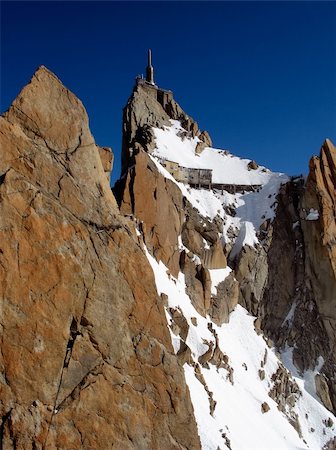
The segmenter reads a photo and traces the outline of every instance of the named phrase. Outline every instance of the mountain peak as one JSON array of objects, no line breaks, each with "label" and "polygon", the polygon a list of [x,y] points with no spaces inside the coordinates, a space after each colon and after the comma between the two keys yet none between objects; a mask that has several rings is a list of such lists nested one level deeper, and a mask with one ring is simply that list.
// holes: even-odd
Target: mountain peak
[{"label": "mountain peak", "polygon": [[[54,74],[44,66],[40,66],[34,74],[31,80],[22,90],[13,102],[10,108],[4,115],[9,122],[19,124],[28,136],[37,138],[38,137],[43,138],[50,148],[54,148],[61,152],[68,151],[75,148],[78,144],[80,139],[82,144],[87,145],[93,142],[93,138],[89,130],[87,114],[81,101],[71,92],[70,92]],[[66,132],[63,131],[66,124]]]},{"label": "mountain peak", "polygon": [[111,168],[111,151],[95,144],[82,102],[49,70],[42,65],[0,120],[0,260],[1,338],[0,365],[3,369],[1,408],[1,438],[4,448],[60,448],[195,449],[284,448],[334,448],[336,398],[335,369],[335,288],[336,284],[335,223],[335,149],[328,139],[323,145],[320,156],[312,159],[308,179],[273,172],[255,162],[212,147],[211,140],[174,100],[172,92],[155,86],[150,54],[147,79],[138,79],[124,111],[123,134],[123,176],[119,183],[119,209],[106,177]]},{"label": "mountain peak", "polygon": [[129,167],[133,165],[133,158],[140,148],[150,151],[152,140],[151,136],[153,127],[162,128],[165,126],[170,126],[170,120],[176,120],[180,121],[183,128],[192,137],[198,137],[199,141],[198,150],[200,151],[208,145],[211,145],[211,139],[208,133],[200,130],[196,121],[186,114],[180,106],[175,100],[172,91],[161,88],[148,82],[144,78],[137,77],[133,91],[123,111],[123,125],[122,162],[122,167],[121,174],[124,175]]}]

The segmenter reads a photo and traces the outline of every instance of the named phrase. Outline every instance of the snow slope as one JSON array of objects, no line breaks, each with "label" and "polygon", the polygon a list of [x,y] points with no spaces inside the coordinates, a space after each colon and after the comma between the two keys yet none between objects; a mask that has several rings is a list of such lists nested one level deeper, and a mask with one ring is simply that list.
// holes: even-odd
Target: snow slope
[{"label": "snow slope", "polygon": [[[293,349],[289,348],[280,356],[253,327],[255,318],[239,305],[231,314],[229,323],[218,326],[208,317],[204,317],[195,310],[187,293],[184,274],[180,272],[177,279],[171,276],[162,262],[157,262],[144,247],[154,273],[158,294],[165,293],[168,297],[166,316],[174,350],[177,355],[187,345],[191,351],[192,364],[184,363],[185,375],[193,405],[201,443],[204,450],[228,449],[233,450],[286,450],[321,449],[335,434],[335,418],[318,400],[315,392],[313,379],[320,366],[300,376],[292,365],[291,353]],[[212,221],[217,215],[223,219],[222,241],[232,245],[231,255],[237,255],[244,245],[257,246],[261,235],[259,228],[262,223],[275,217],[276,196],[282,183],[289,179],[286,175],[272,172],[262,167],[255,170],[248,170],[249,160],[241,159],[217,149],[207,148],[199,155],[194,153],[199,138],[188,138],[178,121],[171,121],[172,125],[163,129],[154,129],[157,147],[150,156],[160,173],[178,185],[184,195],[200,214]],[[261,184],[259,191],[231,194],[225,191],[196,189],[176,181],[160,163],[162,159],[178,162],[181,166],[212,169],[214,183],[251,185]],[[298,385],[301,393],[296,395],[295,406],[284,414],[269,394],[275,383],[273,376],[279,368],[288,369],[288,377]],[[184,344],[178,333],[174,335],[170,308],[177,309],[185,318],[189,327]],[[209,271],[212,283],[211,293],[216,295],[218,285],[232,270],[228,268]],[[229,363],[217,366],[214,362],[205,363],[216,347]],[[301,427],[301,436],[289,422],[288,416],[298,419]],[[185,248],[179,236],[179,250]],[[328,427],[326,422],[331,417],[333,425]],[[267,403],[268,412],[263,411],[262,405]]]},{"label": "snow slope", "polygon": [[[312,373],[308,372],[301,378],[295,370],[294,374],[302,393],[297,401],[295,410],[302,428],[302,439],[282,412],[278,410],[276,402],[270,398],[268,394],[273,385],[272,376],[283,363],[274,350],[268,347],[262,335],[256,335],[253,323],[255,318],[249,315],[245,309],[238,305],[230,317],[230,322],[219,327],[212,322],[209,317],[202,317],[194,308],[186,292],[184,276],[181,272],[176,280],[170,275],[162,262],[158,262],[145,250],[153,270],[158,292],[168,294],[168,308],[180,308],[189,326],[189,332],[185,342],[191,350],[193,362],[203,376],[209,391],[213,393],[213,400],[217,403],[211,416],[208,392],[195,374],[195,368],[186,363],[184,367],[186,379],[190,392],[203,450],[229,449],[240,450],[321,449],[326,442],[335,435],[335,426],[327,427],[324,422],[330,417],[335,421],[335,417],[320,404],[313,393],[306,389],[307,382],[311,386]],[[233,370],[231,383],[228,370],[209,364],[207,368],[200,365],[197,359],[210,348],[205,342],[215,344],[215,338],[209,327],[216,332],[220,349],[229,359],[229,365]],[[169,327],[175,353],[179,352],[181,339],[172,332]],[[269,412],[263,413],[260,406],[265,402],[270,406]],[[287,353],[293,350],[289,349],[282,359],[289,364],[291,360]],[[265,372],[265,378],[261,381],[258,371],[262,368]],[[172,322],[167,308],[168,325]],[[265,360],[267,354],[265,365],[260,362]],[[319,371],[315,370],[313,375]]]},{"label": "snow slope", "polygon": [[[267,220],[271,220],[275,217],[276,201],[276,196],[282,183],[288,181],[288,177],[281,173],[274,173],[264,167],[260,166],[255,170],[248,170],[249,160],[236,157],[223,150],[206,147],[200,155],[194,152],[199,139],[187,137],[186,132],[181,126],[179,121],[171,120],[171,126],[163,129],[153,128],[156,145],[151,157],[160,172],[179,186],[183,194],[198,211],[202,215],[212,220],[218,215],[224,220],[222,240],[226,243],[231,241],[233,247],[232,257],[238,254],[244,245],[255,246],[259,241],[257,236],[260,225]],[[259,191],[231,194],[225,191],[201,189],[194,189],[187,185],[177,182],[159,162],[163,159],[173,161],[184,167],[209,169],[213,169],[213,183],[240,185],[261,185]],[[234,216],[226,212],[229,206],[234,206],[235,212]],[[229,237],[234,234],[235,238]]]},{"label": "snow slope", "polygon": [[256,170],[248,170],[247,164],[251,161],[250,160],[238,158],[225,151],[208,147],[204,149],[200,155],[195,154],[195,149],[199,140],[197,137],[193,138],[183,137],[186,132],[181,126],[180,122],[176,120],[170,120],[172,125],[169,127],[165,126],[164,129],[157,128],[153,128],[157,147],[154,153],[155,156],[179,163],[182,167],[193,168],[213,169],[213,183],[254,185],[261,184],[265,184],[271,176],[271,172],[264,167],[260,167]]}]

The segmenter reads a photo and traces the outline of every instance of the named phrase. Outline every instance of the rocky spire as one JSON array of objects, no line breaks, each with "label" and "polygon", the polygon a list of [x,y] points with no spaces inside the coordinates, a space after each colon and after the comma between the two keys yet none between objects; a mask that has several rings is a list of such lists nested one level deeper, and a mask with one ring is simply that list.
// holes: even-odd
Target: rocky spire
[{"label": "rocky spire", "polygon": [[[131,229],[120,214],[112,194],[99,153],[89,128],[87,114],[81,102],[46,67],[40,67],[4,116],[0,116],[0,241],[1,350],[0,355],[1,380],[0,423],[0,448],[41,449],[64,448],[123,449],[200,449],[199,437],[183,369],[174,355],[162,301],[158,296],[152,270]],[[142,281],[146,289],[141,288],[138,280]],[[17,199],[11,192],[19,193]]]},{"label": "rocky spire", "polygon": [[148,51],[148,64],[146,68],[146,81],[151,84],[154,85],[154,70],[152,65],[151,50],[150,48]]}]

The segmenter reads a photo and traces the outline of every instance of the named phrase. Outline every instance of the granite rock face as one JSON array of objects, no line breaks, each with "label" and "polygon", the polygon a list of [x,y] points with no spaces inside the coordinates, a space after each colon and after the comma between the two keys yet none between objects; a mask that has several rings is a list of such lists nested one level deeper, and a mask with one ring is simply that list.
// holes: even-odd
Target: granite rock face
[{"label": "granite rock face", "polygon": [[[220,220],[212,222],[202,217],[183,196],[177,185],[172,181],[164,177],[159,171],[150,154],[155,147],[155,139],[151,128],[170,125],[169,119],[180,120],[187,132],[192,136],[197,136],[208,144],[212,142],[207,132],[200,132],[197,123],[188,116],[174,100],[170,91],[163,91],[147,85],[137,84],[124,110],[122,161],[122,169],[121,178],[117,183],[115,190],[122,213],[134,216],[141,221],[147,246],[149,250],[157,260],[161,260],[169,269],[173,276],[177,276],[180,270],[180,247],[181,243],[199,257],[204,268],[219,268],[226,267],[226,258],[218,236],[222,224]],[[204,241],[208,243],[208,248],[204,249]]]},{"label": "granite rock face", "polygon": [[220,283],[217,287],[217,295],[214,295],[211,299],[210,317],[212,318],[213,322],[219,326],[223,324],[229,322],[229,317],[230,313],[234,310],[237,305],[239,301],[239,283],[236,279],[232,271],[229,276],[226,277],[224,281]]},{"label": "granite rock face", "polygon": [[206,131],[200,131],[198,125],[191,117],[186,114],[174,99],[171,91],[167,91],[147,84],[141,84],[137,83],[123,111],[122,164],[121,174],[122,176],[127,172],[128,168],[134,165],[134,157],[141,149],[151,153],[155,145],[151,128],[156,127],[160,128],[170,125],[170,120],[179,120],[182,126],[190,136],[199,138],[198,152],[200,153],[206,146],[211,146],[211,139],[209,135]]},{"label": "granite rock face", "polygon": [[278,198],[278,205],[276,217],[270,232],[272,236],[269,245],[265,267],[268,272],[267,282],[264,293],[259,302],[258,309],[264,332],[280,347],[287,345],[294,347],[293,362],[301,372],[314,368],[321,363],[319,357],[323,358],[319,376],[315,380],[317,392],[323,404],[334,413],[336,409],[336,387],[334,378],[336,330],[335,314],[336,306],[335,238],[336,234],[335,226],[336,149],[329,140],[322,145],[320,157],[313,157],[310,162],[310,171],[306,182],[301,178],[294,179],[281,188]]},{"label": "granite rock face", "polygon": [[109,181],[110,181],[110,177],[113,167],[114,156],[111,148],[109,147],[98,147],[98,149],[101,160],[104,170],[106,176],[108,180]]},{"label": "granite rock face", "polygon": [[[196,376],[208,394],[211,416],[215,413],[216,403],[198,368],[212,365],[227,369],[229,382],[233,383],[233,370],[219,345],[218,336],[210,321],[219,326],[226,322],[239,301],[256,318],[255,329],[272,340],[277,348],[293,347],[293,363],[300,372],[320,366],[320,373],[315,378],[316,389],[322,403],[331,411],[336,411],[335,365],[336,237],[336,150],[330,141],[324,142],[320,157],[311,159],[309,179],[294,178],[280,189],[275,220],[261,225],[259,245],[244,248],[230,260],[231,242],[222,243],[223,220],[218,216],[211,220],[201,215],[183,195],[176,183],[162,174],[151,154],[156,145],[151,127],[167,127],[172,119],[181,121],[187,137],[199,137],[196,153],[211,145],[211,138],[177,105],[171,92],[138,83],[124,110],[122,176],[115,188],[117,203],[108,183],[114,156],[109,148],[96,145],[89,129],[87,115],[81,102],[46,68],[40,67],[0,121],[0,327],[1,332],[0,377],[1,449],[35,449],[199,449],[200,445],[191,402],[182,367],[185,362],[194,366]],[[153,273],[144,251],[143,244],[156,260],[164,262],[170,277],[184,276],[187,293],[198,314],[209,318],[208,329],[215,338],[195,365],[188,343],[189,328],[198,321],[194,316],[189,324],[180,307],[168,308],[167,295],[158,296]],[[279,366],[269,393],[300,435],[300,424],[292,411],[300,393],[288,372]],[[226,268],[228,258],[232,272],[212,291],[211,270]],[[167,313],[170,331],[180,338],[180,349],[174,354],[166,319]],[[258,377],[263,381],[266,373],[261,366]],[[266,401],[260,407],[266,414],[269,406]],[[252,161],[249,169],[255,170],[258,166]]]},{"label": "granite rock face", "polygon": [[177,276],[179,269],[179,258],[178,237],[184,221],[183,198],[180,189],[171,181],[164,178],[157,170],[155,164],[143,150],[135,156],[135,164],[128,172],[120,210],[124,214],[133,215],[142,222],[142,226],[145,237],[146,246],[157,260],[162,260],[167,267],[169,268],[173,275]]},{"label": "granite rock face", "polygon": [[[197,137],[202,140],[195,153],[200,153],[205,146],[212,145],[208,133],[199,131],[197,124],[186,114],[174,100],[171,93],[143,85],[137,84],[124,110],[123,159],[122,177],[117,186],[116,191],[121,210],[125,214],[132,215],[139,221],[148,250],[157,260],[161,260],[175,278],[181,271],[185,277],[188,294],[195,309],[204,316],[209,315],[215,323],[219,325],[229,320],[229,315],[238,302],[257,318],[260,328],[280,349],[288,345],[294,348],[293,362],[301,373],[316,366],[323,357],[322,378],[315,381],[322,402],[330,409],[335,410],[335,384],[333,380],[333,369],[335,349],[335,260],[335,182],[336,178],[335,149],[329,140],[324,144],[320,158],[313,158],[310,164],[310,173],[306,183],[299,177],[282,186],[277,199],[276,217],[274,221],[265,221],[259,230],[260,242],[255,248],[246,246],[234,258],[230,258],[230,243],[223,250],[223,244],[218,237],[222,233],[223,221],[218,217],[211,221],[205,218],[188,202],[174,182],[164,177],[150,155],[155,147],[155,139],[151,128],[169,125],[169,119],[178,119],[186,131],[186,137]],[[217,295],[211,294],[211,282],[208,270],[226,267],[226,256],[234,271],[217,289]],[[309,213],[319,212],[319,220],[309,220]],[[248,166],[249,170],[257,170],[258,164],[251,160]]]},{"label": "granite rock face", "polygon": [[[302,212],[303,216],[302,225],[306,245],[305,249],[308,258],[307,269],[312,279],[313,291],[321,317],[329,337],[335,343],[331,349],[335,350],[336,338],[336,298],[335,291],[336,269],[336,149],[330,140],[326,140],[322,147],[320,157],[313,157],[310,162],[310,170],[302,202]],[[314,220],[310,220],[311,210],[317,211],[318,217]]]},{"label": "granite rock face", "polygon": [[[330,140],[326,140],[323,145],[319,157],[313,157],[310,162],[310,170],[302,200],[302,228],[305,240],[306,271],[310,278],[313,297],[316,303],[319,319],[323,325],[327,338],[327,344],[322,355],[325,361],[323,371],[326,377],[334,414],[336,410],[336,385],[335,376],[336,356],[336,149]],[[328,401],[324,404],[328,409]]]},{"label": "granite rock face", "polygon": [[161,298],[158,297],[152,271],[137,238],[134,226],[120,215],[106,175],[111,156],[97,147],[88,127],[87,115],[81,102],[46,68],[40,67],[0,121],[0,294],[1,351],[0,355],[1,417],[1,449],[107,449],[112,448],[135,449],[171,449],[200,448],[191,402],[182,371],[173,353]]}]

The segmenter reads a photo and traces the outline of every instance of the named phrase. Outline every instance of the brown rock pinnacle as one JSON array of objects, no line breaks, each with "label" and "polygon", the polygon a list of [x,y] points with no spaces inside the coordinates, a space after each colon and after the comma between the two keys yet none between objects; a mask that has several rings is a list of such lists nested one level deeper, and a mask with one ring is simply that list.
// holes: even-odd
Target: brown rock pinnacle
[{"label": "brown rock pinnacle", "polygon": [[[336,149],[330,141],[326,140],[321,149],[320,156],[312,158],[309,166],[310,170],[306,182],[301,178],[295,178],[282,187],[279,194],[276,218],[272,225],[270,247],[267,252],[267,285],[259,307],[263,331],[280,347],[287,345],[293,348],[293,361],[300,372],[320,366],[320,375],[315,377],[315,386],[322,403],[331,411],[336,412],[335,356],[336,352],[336,233]],[[281,254],[281,264],[278,263]]]},{"label": "brown rock pinnacle", "polygon": [[[313,209],[319,214],[317,220],[302,220],[302,226],[305,238],[306,268],[310,278],[313,292],[319,314],[325,328],[328,338],[328,357],[324,356],[326,361],[323,370],[327,378],[326,389],[330,391],[330,400],[324,401],[325,406],[330,409],[330,401],[333,405],[333,411],[336,412],[336,385],[334,376],[335,372],[336,356],[336,148],[328,138],[321,147],[320,157],[313,157],[310,162],[310,169],[302,202],[302,209],[304,217]],[[327,398],[325,391],[322,397]]]},{"label": "brown rock pinnacle", "polygon": [[1,332],[0,381],[1,449],[35,449],[172,449],[199,448],[199,441],[188,392],[182,371],[173,354],[165,317],[148,262],[132,231],[119,213],[97,147],[89,130],[87,115],[81,102],[45,67],[40,67],[0,121],[0,328]]}]

